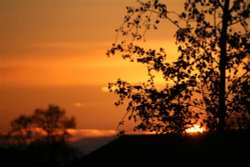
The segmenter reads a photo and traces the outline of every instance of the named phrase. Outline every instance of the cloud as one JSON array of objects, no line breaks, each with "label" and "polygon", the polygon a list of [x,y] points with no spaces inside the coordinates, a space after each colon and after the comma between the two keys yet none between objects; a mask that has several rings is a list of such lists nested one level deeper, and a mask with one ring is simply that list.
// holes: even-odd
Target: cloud
[{"label": "cloud", "polygon": [[[109,93],[110,91],[108,87],[109,86],[103,86],[102,88],[101,86],[101,91],[105,93]],[[118,89],[119,87],[115,85],[114,84],[111,88],[112,91],[114,91]]]},{"label": "cloud", "polygon": [[83,138],[91,138],[108,137],[114,136],[116,135],[116,131],[114,130],[106,130],[90,129],[69,129],[68,131],[72,136],[72,140],[77,140]]},{"label": "cloud", "polygon": [[77,108],[81,108],[86,105],[80,102],[77,102],[72,105]]},{"label": "cloud", "polygon": [[102,88],[101,86],[101,91],[105,93],[108,93],[109,91],[109,90],[107,86],[103,86]]}]

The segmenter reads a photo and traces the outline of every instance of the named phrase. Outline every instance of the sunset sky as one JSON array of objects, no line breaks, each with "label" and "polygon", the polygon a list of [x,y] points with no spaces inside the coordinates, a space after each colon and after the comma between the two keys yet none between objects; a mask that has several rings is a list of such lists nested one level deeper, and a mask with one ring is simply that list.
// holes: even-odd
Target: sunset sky
[{"label": "sunset sky", "polygon": [[[114,130],[124,113],[125,106],[120,108],[115,107],[113,104],[117,97],[110,93],[107,93],[105,88],[109,82],[115,82],[118,77],[131,82],[138,82],[146,80],[146,70],[143,65],[132,64],[125,61],[118,57],[114,57],[108,58],[105,54],[115,40],[115,29],[119,27],[122,23],[126,6],[132,4],[136,0],[20,0],[0,0],[0,101],[0,131],[9,130],[9,122],[21,114],[30,114],[37,108],[45,108],[50,104],[56,104],[66,110],[67,115],[76,117],[78,129],[86,129]],[[175,27],[170,24],[163,24],[159,31],[148,34],[149,45],[153,47],[165,47],[169,54],[175,54],[176,50],[174,44],[173,38]],[[183,1],[165,0],[169,7],[176,11],[181,8]]]}]

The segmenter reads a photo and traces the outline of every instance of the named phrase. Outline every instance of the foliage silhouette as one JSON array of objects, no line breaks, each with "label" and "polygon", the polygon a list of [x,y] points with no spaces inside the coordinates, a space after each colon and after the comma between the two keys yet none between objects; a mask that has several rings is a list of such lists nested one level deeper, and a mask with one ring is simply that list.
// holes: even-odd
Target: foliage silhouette
[{"label": "foliage silhouette", "polygon": [[76,126],[75,118],[71,117],[71,118],[66,117],[65,115],[65,111],[63,110],[58,106],[53,105],[49,105],[47,109],[36,109],[33,114],[32,116],[21,115],[17,118],[12,121],[11,124],[12,130],[11,132],[12,136],[16,136],[16,137],[19,141],[16,142],[24,142],[41,141],[50,142],[61,141],[65,141],[70,135],[67,130],[67,129],[71,128],[75,128]]},{"label": "foliage silhouette", "polygon": [[24,115],[20,115],[18,118],[14,119],[11,123],[12,130],[7,134],[0,136],[0,159],[1,163],[11,167],[11,166],[44,167],[62,167],[67,165],[81,156],[83,155],[79,150],[67,143],[67,139],[71,136],[67,131],[68,128],[76,128],[76,123],[73,117],[69,118],[64,114],[67,113],[58,106],[54,105],[49,105],[47,109],[36,109],[32,115],[28,116]]},{"label": "foliage silhouette", "polygon": [[[187,0],[184,4],[184,11],[179,14],[173,11],[168,10],[166,4],[156,0],[137,0],[137,6],[127,7],[127,13],[124,18],[124,21],[121,27],[117,29],[117,39],[107,53],[108,56],[120,54],[125,59],[135,62],[145,64],[148,72],[148,81],[137,84],[134,84],[118,79],[116,83],[109,83],[109,90],[119,96],[119,100],[114,104],[118,106],[123,104],[125,100],[128,100],[127,112],[124,118],[131,119],[138,123],[133,130],[145,130],[154,131],[157,133],[182,133],[189,127],[196,123],[206,126],[209,131],[223,131],[226,129],[249,129],[250,116],[249,109],[250,104],[249,91],[249,72],[250,34],[248,24],[250,16],[250,3],[245,0]],[[155,49],[153,48],[147,49],[142,43],[145,39],[145,35],[148,30],[155,29],[156,31],[162,21],[169,22],[177,28],[175,36],[179,56],[177,56],[175,61],[169,62],[168,57],[164,48]],[[165,86],[162,90],[156,87],[155,78],[156,74],[162,74],[165,81]],[[124,120],[119,123],[122,125]],[[121,128],[121,132],[125,132]]]}]

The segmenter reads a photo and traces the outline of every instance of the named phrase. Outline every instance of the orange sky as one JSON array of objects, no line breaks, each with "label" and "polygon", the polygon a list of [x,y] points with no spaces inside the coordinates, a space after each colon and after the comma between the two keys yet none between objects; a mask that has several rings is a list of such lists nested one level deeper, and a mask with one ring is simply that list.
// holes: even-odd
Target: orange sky
[{"label": "orange sky", "polygon": [[[68,115],[76,116],[78,128],[83,129],[115,129],[120,119],[124,112],[120,112],[126,107],[120,108],[116,108],[113,104],[116,98],[114,95],[103,91],[108,82],[112,82],[119,78],[125,79],[134,82],[145,80],[146,70],[143,66],[129,63],[118,57],[107,58],[105,54],[107,50],[113,42],[115,37],[115,29],[121,25],[125,12],[125,6],[132,4],[132,0],[21,0],[0,0],[0,7],[0,107],[0,130],[4,130],[9,129],[9,122],[19,115],[24,113],[29,114],[36,108],[45,108],[49,104],[57,104],[66,110]],[[163,28],[159,29],[159,31],[148,34],[149,46],[159,46],[168,48],[168,54],[175,54],[175,47],[173,41],[174,26],[164,24]],[[182,1],[165,0],[169,4],[169,8],[179,9]]]}]

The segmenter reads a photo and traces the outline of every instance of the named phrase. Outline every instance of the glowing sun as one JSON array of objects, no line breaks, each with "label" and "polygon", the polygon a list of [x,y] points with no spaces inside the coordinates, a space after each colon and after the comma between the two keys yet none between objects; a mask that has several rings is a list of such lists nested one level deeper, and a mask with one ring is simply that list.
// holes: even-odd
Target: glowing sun
[{"label": "glowing sun", "polygon": [[195,125],[197,124],[194,125],[191,127],[185,130],[186,133],[191,134],[199,134],[205,132],[205,128],[200,126],[201,125]]}]

